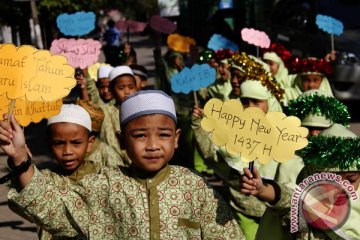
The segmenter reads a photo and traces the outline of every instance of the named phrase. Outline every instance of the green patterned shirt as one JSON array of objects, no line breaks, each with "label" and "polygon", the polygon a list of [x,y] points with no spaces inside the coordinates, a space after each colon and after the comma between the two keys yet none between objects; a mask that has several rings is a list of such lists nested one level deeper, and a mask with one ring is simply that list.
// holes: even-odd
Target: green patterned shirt
[{"label": "green patterned shirt", "polygon": [[76,185],[66,183],[55,185],[50,178],[42,174],[35,168],[35,173],[30,183],[19,193],[13,188],[9,190],[8,199],[34,218],[39,225],[57,237],[74,237],[79,235],[91,240],[130,239],[225,239],[233,240],[244,239],[243,235],[229,207],[215,191],[205,183],[202,178],[194,174],[188,169],[176,166],[167,166],[150,179],[141,179],[129,168],[122,168],[118,170],[103,168],[99,174],[87,175]]}]

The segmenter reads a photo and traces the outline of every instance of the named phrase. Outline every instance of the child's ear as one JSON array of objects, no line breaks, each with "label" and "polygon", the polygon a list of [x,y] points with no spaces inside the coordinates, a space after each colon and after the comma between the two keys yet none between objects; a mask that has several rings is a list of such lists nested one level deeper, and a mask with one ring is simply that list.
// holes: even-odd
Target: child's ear
[{"label": "child's ear", "polygon": [[126,146],[125,136],[123,132],[119,131],[115,131],[117,132],[115,134],[119,142],[120,146],[120,147],[122,150],[126,150],[125,146]]},{"label": "child's ear", "polygon": [[175,134],[175,149],[179,148],[178,147],[178,141],[181,133],[181,129],[176,129]]},{"label": "child's ear", "polygon": [[95,141],[95,137],[96,136],[92,135],[88,138],[88,142],[87,151],[88,153],[91,152],[93,144]]}]

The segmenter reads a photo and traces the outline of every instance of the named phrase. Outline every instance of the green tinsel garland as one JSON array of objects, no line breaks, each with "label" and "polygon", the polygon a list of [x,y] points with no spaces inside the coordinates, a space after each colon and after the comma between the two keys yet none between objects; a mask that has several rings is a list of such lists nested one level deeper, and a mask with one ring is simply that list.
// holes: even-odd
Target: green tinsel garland
[{"label": "green tinsel garland", "polygon": [[341,170],[348,170],[350,169],[355,170],[354,167],[358,170],[360,170],[360,139],[358,138],[330,137],[322,136],[314,136],[309,138],[309,143],[306,148],[297,151],[297,155],[303,158],[305,165],[310,165],[317,169],[328,169],[335,168]]},{"label": "green tinsel garland", "polygon": [[340,102],[336,98],[322,95],[316,93],[308,96],[301,96],[296,99],[290,100],[287,111],[286,110],[286,115],[290,116],[291,115],[298,117],[301,121],[310,114],[318,115],[322,115],[329,119],[334,123],[340,124],[344,126],[348,126],[350,119],[350,115],[348,111],[347,106]]}]

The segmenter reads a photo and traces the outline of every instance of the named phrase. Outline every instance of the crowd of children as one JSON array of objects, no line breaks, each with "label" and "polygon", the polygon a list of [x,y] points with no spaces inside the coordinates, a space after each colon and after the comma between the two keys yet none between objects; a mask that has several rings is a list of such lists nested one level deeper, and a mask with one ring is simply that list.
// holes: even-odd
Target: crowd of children
[{"label": "crowd of children", "polygon": [[[13,211],[37,224],[40,239],[260,239],[360,239],[360,232],[356,224],[360,219],[360,200],[355,200],[350,206],[347,220],[336,229],[318,229],[310,224],[300,227],[298,232],[290,233],[290,217],[291,199],[297,184],[313,173],[334,172],[350,183],[359,194],[360,176],[360,139],[347,129],[350,118],[346,106],[334,97],[327,77],[331,72],[331,59],[297,58],[291,59],[290,52],[281,46],[274,44],[259,58],[240,51],[235,52],[225,49],[216,51],[205,49],[198,53],[197,59],[189,59],[190,55],[170,50],[163,56],[159,47],[154,50],[157,90],[151,89],[147,81],[149,76],[145,67],[137,64],[136,52],[128,43],[123,45],[108,43],[107,50],[116,48],[117,55],[107,51],[111,65],[99,66],[97,79],[91,79],[85,68],[76,74],[78,95],[64,102],[59,114],[48,119],[47,130],[48,144],[59,166],[54,169],[40,170],[31,163],[31,151],[26,146],[24,134],[13,115],[5,115],[0,124],[0,146],[9,157],[8,164],[14,176],[9,183],[9,206]],[[309,145],[283,164],[273,160],[265,166],[255,162],[254,170],[249,170],[246,163],[241,160],[241,154],[234,155],[227,152],[225,147],[217,147],[212,143],[211,134],[200,128],[204,105],[210,98],[217,98],[223,101],[234,99],[240,100],[244,108],[256,107],[265,112],[283,112],[287,115],[297,116],[301,121],[301,125],[309,130]],[[213,84],[198,91],[196,105],[192,94],[175,93],[171,89],[172,77],[183,69],[188,61],[208,65],[216,70],[216,78]],[[207,182],[221,181],[223,187],[222,196]],[[232,162],[244,171],[236,170],[227,162]]]}]

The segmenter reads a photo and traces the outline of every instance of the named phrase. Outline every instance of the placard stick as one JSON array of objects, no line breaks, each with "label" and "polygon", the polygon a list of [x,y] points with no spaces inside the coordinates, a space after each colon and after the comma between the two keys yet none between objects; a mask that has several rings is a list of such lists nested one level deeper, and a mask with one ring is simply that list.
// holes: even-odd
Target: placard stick
[{"label": "placard stick", "polygon": [[334,51],[334,35],[332,34],[330,34],[331,38],[331,50]]},{"label": "placard stick", "polygon": [[[252,175],[253,173],[254,165],[254,161],[250,161],[252,162],[249,162],[249,164],[248,168]],[[246,194],[244,195],[248,197],[249,195],[250,194]]]},{"label": "placard stick", "polygon": [[129,43],[130,33],[130,29],[129,28],[131,27],[127,26],[127,43]]},{"label": "placard stick", "polygon": [[196,91],[193,91],[194,96],[195,106],[198,107],[198,103]]},{"label": "placard stick", "polygon": [[259,48],[260,47],[256,46],[256,50],[257,58],[259,58]]},{"label": "placard stick", "polygon": [[15,104],[15,100],[13,98],[10,102],[9,110],[8,113],[8,117],[7,122],[10,122],[10,118],[12,114]]}]

